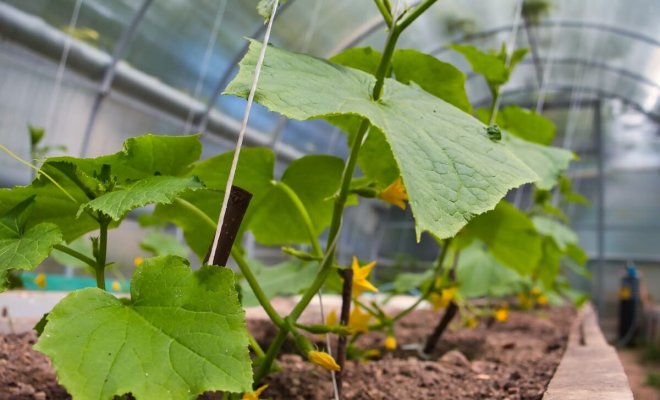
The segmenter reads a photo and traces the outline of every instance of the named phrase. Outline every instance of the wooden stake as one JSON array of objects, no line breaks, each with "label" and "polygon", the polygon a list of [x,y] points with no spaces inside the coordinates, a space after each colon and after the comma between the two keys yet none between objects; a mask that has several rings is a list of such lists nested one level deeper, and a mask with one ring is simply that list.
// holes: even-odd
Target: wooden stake
[{"label": "wooden stake", "polygon": [[251,193],[237,186],[232,186],[225,216],[222,222],[222,228],[220,236],[218,240],[215,256],[213,260],[208,260],[210,253],[210,248],[204,261],[209,265],[226,266],[235,239],[252,197]]}]

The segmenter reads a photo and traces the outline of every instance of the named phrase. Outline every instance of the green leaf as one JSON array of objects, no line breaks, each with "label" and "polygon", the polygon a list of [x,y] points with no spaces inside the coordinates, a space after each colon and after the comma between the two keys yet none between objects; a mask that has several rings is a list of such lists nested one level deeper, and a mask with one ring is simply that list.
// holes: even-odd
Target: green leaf
[{"label": "green leaf", "polygon": [[430,55],[411,49],[404,49],[395,51],[392,61],[393,69],[396,79],[401,82],[407,84],[410,82],[414,82],[424,90],[468,113],[472,114],[472,108],[465,91],[465,74],[452,65],[441,61]]},{"label": "green leaf", "polygon": [[548,190],[557,185],[562,174],[568,167],[571,161],[575,159],[574,153],[567,150],[554,147],[546,146],[530,142],[505,132],[503,142],[512,153],[534,171],[539,178],[533,182],[537,187],[544,190]]},{"label": "green leaf", "polygon": [[556,127],[552,121],[547,118],[532,111],[516,106],[508,106],[499,110],[496,123],[503,129],[525,140],[543,145],[550,145],[554,138],[556,131]]},{"label": "green leaf", "polygon": [[459,287],[459,291],[464,298],[473,298],[485,296],[500,297],[516,293],[517,285],[521,280],[520,275],[503,265],[496,259],[492,253],[486,251],[482,242],[476,241],[461,251],[458,262],[456,272],[457,280]]},{"label": "green leaf", "polygon": [[[296,295],[309,287],[316,276],[318,269],[318,262],[302,262],[298,260],[289,261],[278,264],[274,266],[266,266],[257,261],[252,259],[247,259],[248,264],[268,299],[272,299],[276,296]],[[244,307],[248,307],[259,306],[259,302],[246,280],[242,280],[241,285],[243,295],[242,302]]]},{"label": "green leaf", "polygon": [[140,243],[140,247],[144,250],[150,252],[156,256],[175,255],[184,258],[188,258],[188,248],[179,241],[175,236],[158,231],[149,231]]},{"label": "green leaf", "polygon": [[[340,66],[327,61],[270,47],[267,61],[263,68],[256,100],[263,105],[290,118],[301,120],[356,114],[366,118],[384,133],[399,166],[416,220],[417,237],[425,230],[441,238],[451,237],[475,215],[493,208],[509,189],[535,179],[536,175],[499,143],[488,140],[485,126],[469,115],[416,87],[404,85],[391,79],[386,80],[383,97],[374,103],[369,92],[375,83],[375,78],[361,71]],[[252,75],[261,44],[252,40],[247,56],[242,60],[239,74],[227,89],[227,93],[247,97],[252,79]]]},{"label": "green leaf", "polygon": [[184,193],[180,198],[202,212],[207,217],[202,217],[182,203],[177,201],[171,204],[165,204],[157,205],[153,214],[154,218],[161,221],[173,223],[182,229],[187,243],[200,260],[204,259],[208,252],[215,234],[216,222],[219,216],[220,208],[222,201],[223,192],[215,190],[203,189],[189,193]]},{"label": "green leaf", "polygon": [[487,245],[489,250],[501,263],[523,275],[530,273],[541,259],[541,238],[537,233],[532,222],[526,214],[520,211],[506,201],[501,201],[495,209],[473,219],[466,227],[458,238],[460,247],[464,247],[475,239],[479,239]]},{"label": "green leaf", "polygon": [[[273,8],[275,4],[275,0],[260,0],[258,4],[257,5],[257,10],[258,14],[264,18],[265,20],[269,20],[273,11]],[[286,2],[286,0],[280,0],[280,5]]]},{"label": "green leaf", "polygon": [[34,197],[30,197],[20,203],[0,218],[0,281],[4,281],[6,275],[10,269],[27,270],[32,270],[45,260],[54,246],[62,241],[62,235],[57,226],[51,223],[41,223],[26,229],[26,219],[34,206]]},{"label": "green leaf", "polygon": [[413,289],[421,287],[424,282],[430,279],[433,275],[433,271],[429,269],[424,272],[420,273],[401,273],[397,274],[393,282],[393,292],[398,293],[407,294]]},{"label": "green leaf", "polygon": [[543,235],[550,237],[554,240],[555,243],[561,251],[566,251],[569,245],[577,245],[578,241],[576,233],[567,226],[555,220],[546,217],[538,216],[534,216],[532,220],[537,231]]},{"label": "green leaf", "polygon": [[[253,196],[247,213],[244,219],[243,226],[254,233],[256,240],[263,244],[278,245],[309,242],[309,236],[298,211],[284,191],[274,183],[274,154],[271,149],[259,148],[242,150],[235,178],[235,184],[251,192]],[[293,161],[283,174],[281,182],[289,186],[297,195],[305,206],[309,214],[317,236],[331,223],[333,203],[331,197],[338,189],[343,167],[343,161],[336,157],[324,155],[309,155]],[[224,190],[233,152],[229,152],[198,163],[190,173],[196,175],[210,188]]]},{"label": "green leaf", "polygon": [[148,204],[168,204],[174,201],[176,197],[184,192],[196,190],[204,188],[197,178],[181,178],[169,176],[154,176],[139,180],[122,189],[115,190],[94,199],[82,205],[78,212],[78,216],[86,209],[103,213],[109,216],[116,221],[122,219],[130,210],[144,206]]},{"label": "green leaf", "polygon": [[127,180],[135,180],[155,175],[181,176],[189,170],[192,163],[198,160],[201,155],[201,148],[200,135],[178,136],[169,136],[148,134],[127,139],[124,143],[122,150],[114,154],[93,158],[82,159],[71,157],[60,157],[48,158],[48,162],[67,162],[74,165],[87,175],[93,177],[100,174],[103,165],[109,165],[111,174],[121,182]]},{"label": "green leaf", "polygon": [[452,45],[448,47],[464,56],[472,68],[474,72],[483,76],[490,85],[500,85],[504,83],[508,80],[508,74],[503,61],[499,58],[497,54],[483,52],[474,46],[470,45]]},{"label": "green leaf", "polygon": [[354,48],[350,48],[330,58],[329,60],[335,63],[363,71],[374,76],[378,69],[382,55],[380,52],[370,47]]},{"label": "green leaf", "polygon": [[[576,244],[569,244],[566,249],[566,255],[572,260],[580,266],[584,266],[588,260],[588,256],[582,248]],[[588,275],[588,270],[587,273]]]},{"label": "green leaf", "polygon": [[81,289],[71,293],[56,305],[47,318],[48,322],[35,348],[50,357],[59,380],[75,399],[110,399],[114,396],[130,393],[137,399],[194,399],[204,391],[220,390],[232,392],[251,391],[252,375],[244,313],[240,306],[234,285],[233,272],[226,268],[204,267],[194,273],[183,259],[171,256],[146,260],[135,272],[131,285],[131,299],[121,300],[106,292],[96,288]]},{"label": "green leaf", "polygon": [[561,261],[563,254],[552,237],[544,237],[542,244],[542,256],[537,266],[535,274],[547,288],[552,288],[560,271]]},{"label": "green leaf", "polygon": [[40,127],[36,127],[30,124],[28,124],[28,129],[30,137],[30,142],[32,147],[36,146],[43,138],[45,134],[45,129]]}]

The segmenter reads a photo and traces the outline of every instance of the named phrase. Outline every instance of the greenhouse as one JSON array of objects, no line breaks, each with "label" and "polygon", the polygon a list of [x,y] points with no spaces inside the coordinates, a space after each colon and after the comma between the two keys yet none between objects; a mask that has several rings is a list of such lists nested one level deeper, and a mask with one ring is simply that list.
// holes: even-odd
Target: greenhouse
[{"label": "greenhouse", "polygon": [[0,13],[0,399],[164,400],[168,399],[323,400],[447,399],[544,400],[660,400],[660,3],[656,0],[232,0],[1,0]]}]

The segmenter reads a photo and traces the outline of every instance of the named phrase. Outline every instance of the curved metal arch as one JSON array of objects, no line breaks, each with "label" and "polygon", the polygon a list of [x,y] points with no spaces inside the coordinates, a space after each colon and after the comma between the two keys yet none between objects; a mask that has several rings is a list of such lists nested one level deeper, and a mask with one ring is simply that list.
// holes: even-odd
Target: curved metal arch
[{"label": "curved metal arch", "polygon": [[[556,93],[571,92],[575,90],[584,93],[592,93],[598,97],[592,100],[598,100],[598,98],[610,98],[619,99],[639,112],[660,123],[660,114],[656,114],[648,111],[639,103],[619,94],[590,86],[576,86],[568,84],[555,84],[549,83],[547,86],[547,91]],[[502,90],[502,95],[514,95],[538,91],[537,85],[526,85]],[[491,101],[490,96],[486,96],[477,101],[471,102],[474,108],[487,106]],[[554,103],[549,100],[548,104]]]},{"label": "curved metal arch", "polygon": [[[223,89],[228,85],[231,75],[236,68],[241,59],[248,51],[249,44],[247,41],[241,49],[234,56],[221,76],[206,104],[204,111],[194,116],[192,124],[197,125],[199,131],[203,133],[205,131],[208,124],[209,116],[215,104]],[[279,18],[296,0],[289,0],[281,6],[275,15],[275,19]],[[250,37],[253,38],[260,36],[266,31],[266,24],[261,24]]]},{"label": "curved metal arch", "polygon": [[[625,77],[641,84],[648,85],[660,91],[660,84],[645,77],[645,76],[623,68],[613,66],[606,63],[592,61],[584,58],[576,57],[562,57],[558,58],[540,58],[540,62],[560,65],[583,66],[608,71]],[[527,65],[533,65],[534,61],[526,59],[521,61],[520,64]],[[479,75],[474,73],[469,73],[467,79],[470,80]]]}]

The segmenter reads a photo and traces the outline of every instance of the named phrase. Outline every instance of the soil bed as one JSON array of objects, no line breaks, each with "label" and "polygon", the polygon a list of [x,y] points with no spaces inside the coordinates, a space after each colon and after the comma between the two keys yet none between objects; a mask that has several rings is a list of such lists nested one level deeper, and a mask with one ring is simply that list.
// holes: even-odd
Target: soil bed
[{"label": "soil bed", "polygon": [[[574,310],[566,307],[526,313],[511,311],[507,323],[496,323],[489,327],[482,323],[478,328],[470,329],[453,326],[444,336],[436,352],[430,360],[421,360],[414,351],[383,352],[384,358],[367,362],[349,361],[346,367],[343,388],[344,399],[368,400],[393,399],[444,399],[459,400],[494,399],[529,400],[541,398],[560,361],[566,345]],[[37,337],[32,333],[0,336],[0,399],[69,399],[66,391],[58,385],[47,358],[31,348]],[[295,354],[284,354],[278,359],[283,371],[274,374],[268,379],[269,386],[264,398],[275,400],[327,400],[331,398],[331,382],[329,373],[311,365]],[[397,327],[396,335],[400,347],[413,343],[420,343],[431,330],[439,317],[437,313],[421,309],[403,319]],[[248,321],[258,341],[266,345],[275,331],[268,321]],[[383,336],[378,332],[361,337],[358,343],[361,348],[374,348],[382,350]],[[285,350],[294,352],[292,345],[287,343]]]}]

